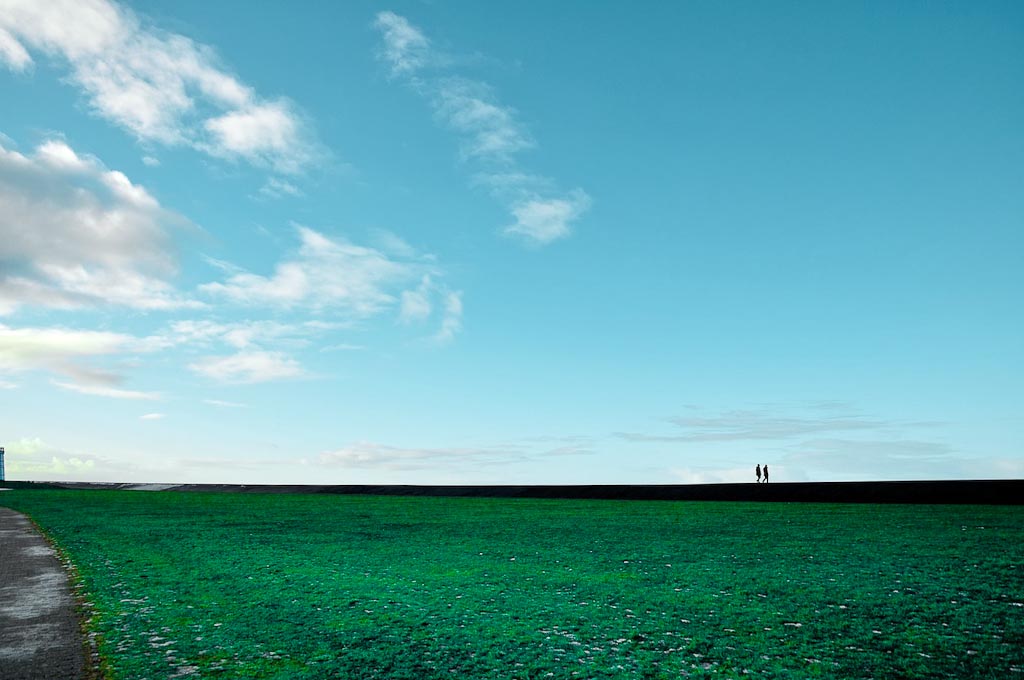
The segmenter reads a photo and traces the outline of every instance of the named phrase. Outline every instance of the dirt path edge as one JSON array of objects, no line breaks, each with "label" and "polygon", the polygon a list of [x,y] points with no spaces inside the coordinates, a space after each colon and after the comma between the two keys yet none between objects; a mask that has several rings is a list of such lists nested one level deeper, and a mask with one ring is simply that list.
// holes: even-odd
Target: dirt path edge
[{"label": "dirt path edge", "polygon": [[107,680],[101,669],[96,637],[88,633],[91,609],[85,600],[77,571],[60,547],[28,516],[7,507],[0,507],[0,680]]},{"label": "dirt path edge", "polygon": [[77,620],[83,657],[83,673],[82,680],[112,680],[109,665],[100,655],[99,648],[101,637],[94,629],[93,622],[96,612],[92,603],[87,598],[83,580],[76,566],[69,556],[33,518],[26,515],[28,521],[54,551],[68,579],[68,583],[74,600],[74,612]]}]

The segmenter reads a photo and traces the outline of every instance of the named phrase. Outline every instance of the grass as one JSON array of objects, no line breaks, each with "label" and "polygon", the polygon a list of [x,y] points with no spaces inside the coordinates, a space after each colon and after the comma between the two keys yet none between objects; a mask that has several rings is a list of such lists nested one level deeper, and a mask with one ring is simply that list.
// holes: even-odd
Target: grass
[{"label": "grass", "polygon": [[95,613],[92,623],[111,677],[135,680],[173,678],[661,678],[665,677],[1024,678],[1024,510],[1018,507],[646,502],[67,491],[7,491],[0,502],[31,515],[74,562]]}]

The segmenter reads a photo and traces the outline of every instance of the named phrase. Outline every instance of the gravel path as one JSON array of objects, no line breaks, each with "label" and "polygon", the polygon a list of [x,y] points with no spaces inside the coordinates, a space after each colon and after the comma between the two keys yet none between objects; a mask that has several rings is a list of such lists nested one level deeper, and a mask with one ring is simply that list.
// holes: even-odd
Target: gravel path
[{"label": "gravel path", "polygon": [[86,676],[82,641],[68,579],[54,551],[23,514],[0,506],[0,680],[78,680]]}]

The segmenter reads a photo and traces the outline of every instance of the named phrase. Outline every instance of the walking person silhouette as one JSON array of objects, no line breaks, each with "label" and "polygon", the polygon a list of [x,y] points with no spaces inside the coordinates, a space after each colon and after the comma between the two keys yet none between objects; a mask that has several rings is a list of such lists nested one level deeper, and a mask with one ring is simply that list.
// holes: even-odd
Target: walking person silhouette
[{"label": "walking person silhouette", "polygon": [[761,482],[761,473],[762,475],[760,463],[755,467],[755,471],[758,484],[759,483]]},{"label": "walking person silhouette", "polygon": [[763,467],[763,471],[764,481],[766,484],[769,480],[769,475],[768,466],[766,463]]}]

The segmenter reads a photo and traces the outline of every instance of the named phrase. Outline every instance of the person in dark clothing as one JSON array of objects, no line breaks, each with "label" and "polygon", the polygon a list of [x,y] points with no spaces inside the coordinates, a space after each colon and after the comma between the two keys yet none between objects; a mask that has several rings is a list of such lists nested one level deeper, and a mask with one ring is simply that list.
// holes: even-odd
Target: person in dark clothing
[{"label": "person in dark clothing", "polygon": [[759,483],[761,482],[761,468],[760,464],[758,464],[755,469],[755,471],[758,484]]},{"label": "person in dark clothing", "polygon": [[769,475],[768,466],[766,463],[763,467],[763,471],[764,481],[766,484],[769,480]]}]

